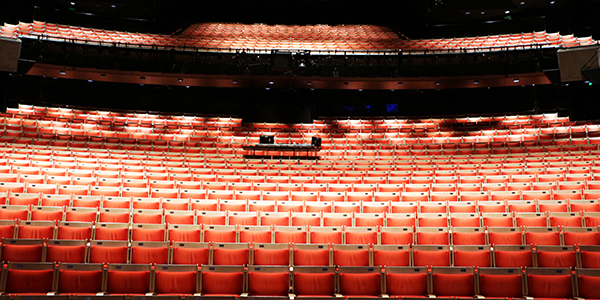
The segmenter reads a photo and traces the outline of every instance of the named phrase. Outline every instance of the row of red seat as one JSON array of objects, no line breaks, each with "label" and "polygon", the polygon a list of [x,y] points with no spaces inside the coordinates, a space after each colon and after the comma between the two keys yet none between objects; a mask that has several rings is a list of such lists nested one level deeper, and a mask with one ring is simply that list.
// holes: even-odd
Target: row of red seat
[{"label": "row of red seat", "polygon": [[382,227],[378,226],[360,227],[338,226],[334,227],[274,225],[269,226],[243,225],[177,224],[109,223],[50,221],[7,221],[0,221],[1,236],[5,238],[34,239],[87,240],[151,241],[156,242],[172,241],[177,242],[224,242],[297,243],[370,244],[465,245],[600,245],[599,227],[455,227],[449,228],[415,227]]},{"label": "row of red seat", "polygon": [[[466,205],[456,206],[457,212],[446,213],[447,207],[437,205],[417,207],[415,203],[405,203],[401,206],[392,206],[393,213],[383,212],[360,213],[360,203],[345,203],[337,208],[345,208],[346,212],[324,212],[326,208],[331,209],[330,203],[313,202],[316,205],[304,207],[312,212],[301,212],[303,203],[299,201],[279,204],[298,211],[289,210],[277,212],[271,211],[261,211],[259,206],[256,211],[217,210],[218,202],[208,203],[197,202],[192,206],[193,210],[141,209],[131,208],[131,201],[126,199],[121,201],[109,200],[103,203],[103,209],[92,205],[84,207],[14,205],[0,205],[0,220],[86,222],[156,224],[193,224],[267,226],[334,226],[367,227],[377,226],[390,227],[480,227],[484,226],[495,227],[555,227],[559,226],[574,227],[595,227],[600,225],[600,212],[508,212],[502,211],[496,212],[492,210],[496,205],[500,208],[504,207],[502,202],[491,202],[488,207],[491,212],[464,212],[476,206]],[[377,210],[385,207],[381,201],[382,205],[362,207]],[[591,207],[598,209],[598,202],[594,202]],[[161,204],[157,201],[149,204]],[[534,204],[525,204],[535,208]],[[357,212],[351,211],[356,208]]]},{"label": "row of red seat", "polygon": [[410,245],[328,244],[248,243],[194,242],[120,241],[80,240],[3,239],[1,258],[6,262],[47,262],[80,263],[184,264],[203,265],[207,264],[220,265],[315,266],[414,266],[419,267],[444,266],[485,268],[490,267],[502,268],[521,267],[565,268],[598,268],[600,264],[600,246],[574,246],[514,245]]},{"label": "row of red seat", "polygon": [[225,266],[203,265],[199,271],[197,266],[152,265],[92,264],[85,265],[62,263],[57,265],[50,263],[10,263],[3,270],[3,291],[11,295],[51,295],[57,299],[69,295],[121,295],[141,296],[152,299],[152,296],[208,296],[255,297],[265,296],[292,299],[355,297],[370,299],[423,297],[476,299],[517,298],[525,297],[537,299],[552,298],[563,298],[592,299],[600,297],[597,287],[600,283],[599,270],[560,268],[551,269],[529,268],[510,268],[506,269],[484,268],[433,267],[430,271],[425,268],[399,267],[374,268],[370,267],[302,267],[250,266]]}]

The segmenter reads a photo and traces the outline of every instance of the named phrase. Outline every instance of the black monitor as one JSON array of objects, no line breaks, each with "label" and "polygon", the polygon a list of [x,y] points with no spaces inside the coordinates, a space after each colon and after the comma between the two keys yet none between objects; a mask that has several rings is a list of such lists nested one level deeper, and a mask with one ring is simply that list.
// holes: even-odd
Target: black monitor
[{"label": "black monitor", "polygon": [[270,135],[261,135],[259,139],[260,144],[274,144],[274,136]]},{"label": "black monitor", "polygon": [[312,137],[311,142],[312,146],[319,147],[321,147],[321,138],[317,137]]}]

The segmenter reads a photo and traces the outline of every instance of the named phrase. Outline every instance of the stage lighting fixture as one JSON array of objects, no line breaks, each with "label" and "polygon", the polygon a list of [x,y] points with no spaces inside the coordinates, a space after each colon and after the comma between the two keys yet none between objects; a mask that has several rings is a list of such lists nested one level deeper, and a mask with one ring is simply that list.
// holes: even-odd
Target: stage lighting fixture
[{"label": "stage lighting fixture", "polygon": [[184,79],[180,78],[179,77],[178,82],[182,82],[183,80]]},{"label": "stage lighting fixture", "polygon": [[66,71],[62,70],[58,72],[62,75],[66,75]]},{"label": "stage lighting fixture", "polygon": [[516,77],[513,81],[513,82],[518,83],[520,80],[517,78]]}]

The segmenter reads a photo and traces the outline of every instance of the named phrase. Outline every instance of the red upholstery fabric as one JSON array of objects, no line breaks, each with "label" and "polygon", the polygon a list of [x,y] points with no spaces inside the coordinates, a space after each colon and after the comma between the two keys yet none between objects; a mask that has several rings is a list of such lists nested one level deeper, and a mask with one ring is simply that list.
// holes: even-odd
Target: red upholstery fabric
[{"label": "red upholstery fabric", "polygon": [[107,292],[110,294],[145,294],[149,292],[149,285],[150,271],[108,271],[108,277]]},{"label": "red upholstery fabric", "polygon": [[243,291],[243,273],[239,272],[231,273],[204,272],[202,275],[202,293],[209,295],[240,295]]},{"label": "red upholstery fabric", "polygon": [[519,298],[523,296],[522,285],[522,277],[520,274],[516,275],[497,275],[479,274],[480,294],[486,297],[506,297]]},{"label": "red upholstery fabric", "polygon": [[0,228],[0,239],[5,238],[6,238],[10,239],[14,237],[14,232],[15,226],[13,225],[1,225]]},{"label": "red upholstery fabric", "polygon": [[163,294],[172,294],[191,295],[196,292],[196,278],[197,272],[174,272],[158,271],[158,269],[155,273],[155,292],[160,295]]},{"label": "red upholstery fabric", "polygon": [[58,232],[57,239],[74,240],[87,240],[91,239],[92,231],[92,227],[76,227],[62,226],[58,226]]},{"label": "red upholstery fabric", "polygon": [[496,267],[533,267],[532,255],[531,251],[495,251],[495,257]]},{"label": "red upholstery fabric", "polygon": [[409,250],[403,251],[392,251],[374,250],[373,256],[374,258],[374,266],[409,266]]},{"label": "red upholstery fabric", "polygon": [[89,263],[127,263],[127,256],[128,248],[123,246],[124,247],[112,247],[94,246],[90,246],[90,256]]},{"label": "red upholstery fabric", "polygon": [[341,231],[333,232],[320,232],[316,231],[318,232],[312,232],[310,233],[310,237],[311,243],[318,244],[342,244],[342,233]]},{"label": "red upholstery fabric", "polygon": [[600,245],[600,235],[596,232],[586,232],[580,233],[568,232],[564,232],[565,245]]},{"label": "red upholstery fabric", "polygon": [[448,245],[449,243],[449,233],[447,232],[417,232],[416,234],[417,240],[417,244],[424,245]]},{"label": "red upholstery fabric", "polygon": [[491,267],[490,251],[486,250],[479,251],[454,251],[454,266],[466,266],[487,267]]},{"label": "red upholstery fabric", "polygon": [[379,296],[381,292],[380,274],[378,273],[358,274],[352,273],[339,273],[340,283],[340,293],[345,296]]},{"label": "red upholstery fabric", "polygon": [[389,245],[403,245],[412,244],[414,243],[413,238],[413,233],[411,232],[388,232],[384,231],[380,233],[381,240],[381,244],[384,245],[388,244]]},{"label": "red upholstery fabric", "polygon": [[538,266],[541,267],[562,268],[569,267],[576,268],[576,256],[575,251],[554,252],[544,251],[538,251],[537,255],[538,259]]},{"label": "red upholstery fabric", "polygon": [[113,241],[115,240],[122,241],[126,241],[129,239],[128,234],[128,228],[109,228],[97,227],[96,229],[95,236],[95,240],[109,240]]},{"label": "red upholstery fabric", "polygon": [[521,245],[522,243],[522,239],[521,241],[522,236],[521,232],[488,232],[489,239],[489,243],[492,245]]},{"label": "red upholstery fabric", "polygon": [[2,244],[2,261],[7,262],[41,262],[42,256],[43,245],[18,245]]},{"label": "red upholstery fabric", "polygon": [[279,231],[275,230],[275,242],[278,243],[296,243],[305,244],[307,240],[307,233],[304,231],[291,232],[287,231]]},{"label": "red upholstery fabric", "polygon": [[425,296],[428,294],[427,287],[427,273],[409,274],[399,274],[387,273],[386,276],[386,293],[390,296]]},{"label": "red upholstery fabric", "polygon": [[289,261],[290,251],[287,249],[266,249],[254,248],[254,258],[253,265],[289,265]]},{"label": "red upholstery fabric", "polygon": [[346,238],[345,243],[348,244],[377,244],[377,232],[347,232],[346,234]]},{"label": "red upholstery fabric", "polygon": [[289,292],[289,273],[271,273],[249,272],[248,275],[248,291],[249,295],[274,296],[286,296]]},{"label": "red upholstery fabric", "polygon": [[24,225],[20,225],[18,232],[18,237],[24,239],[52,239],[54,231],[54,226],[36,226]]},{"label": "red upholstery fabric", "polygon": [[581,251],[581,255],[582,267],[585,268],[600,268],[600,252],[585,251]]},{"label": "red upholstery fabric", "polygon": [[200,229],[190,230],[174,230],[172,229],[168,231],[168,238],[170,241],[177,242],[200,242],[201,235],[201,231]]},{"label": "red upholstery fabric", "polygon": [[294,273],[294,294],[301,296],[333,296],[334,292],[334,273],[315,274],[311,273]]},{"label": "red upholstery fabric", "polygon": [[136,264],[146,264],[150,263],[161,264],[168,264],[168,247],[139,247],[133,246],[131,252],[131,263]]},{"label": "red upholstery fabric", "polygon": [[47,293],[52,291],[53,270],[21,270],[9,269],[7,275],[6,292],[10,293],[37,294],[42,293]]},{"label": "red upholstery fabric", "polygon": [[455,245],[485,245],[486,241],[485,240],[485,233],[483,232],[474,232],[470,233],[464,232],[454,232],[452,236],[454,246]]},{"label": "red upholstery fabric", "polygon": [[343,266],[369,266],[369,250],[338,250],[333,250],[334,260],[334,265]]},{"label": "red upholstery fabric", "polygon": [[303,250],[293,249],[294,261],[293,259],[294,265],[305,266],[329,266],[329,249],[317,250]]},{"label": "red upholstery fabric", "polygon": [[243,230],[241,231],[240,232],[240,242],[243,243],[251,242],[258,243],[271,243],[271,231],[257,232],[259,231],[249,231]]},{"label": "red upholstery fabric", "polygon": [[572,292],[571,275],[527,275],[528,289],[528,296],[536,298],[572,298]]},{"label": "red upholstery fabric", "polygon": [[213,248],[213,265],[241,265],[248,264],[249,256],[249,249],[225,249]]},{"label": "red upholstery fabric", "polygon": [[81,271],[59,270],[59,276],[58,293],[68,293],[79,294],[84,293],[88,294],[97,293],[101,291],[102,275],[102,270],[94,271]]},{"label": "red upholstery fabric", "polygon": [[414,266],[450,266],[449,250],[429,251],[425,251],[417,250],[413,252],[414,254]]},{"label": "red upholstery fabric", "polygon": [[133,228],[132,233],[132,240],[135,241],[164,241],[165,239],[165,229],[151,229]]},{"label": "red upholstery fabric", "polygon": [[535,245],[560,245],[560,241],[559,232],[526,232],[525,234],[526,240],[526,244]]},{"label": "red upholstery fabric", "polygon": [[47,249],[46,261],[49,262],[79,263],[85,263],[85,245],[77,246],[64,246],[54,245],[48,244]]},{"label": "red upholstery fabric", "polygon": [[208,264],[209,260],[209,248],[195,248],[173,247],[173,264],[191,264],[204,265]]},{"label": "red upholstery fabric", "polygon": [[472,296],[475,294],[474,287],[474,274],[433,274],[433,294],[437,296]]},{"label": "red upholstery fabric", "polygon": [[236,234],[235,230],[222,231],[212,230],[205,230],[204,242],[227,242],[232,243],[236,242]]},{"label": "red upholstery fabric", "polygon": [[600,287],[600,277],[584,276],[578,276],[579,297],[587,299],[600,299],[600,289],[597,287]]}]

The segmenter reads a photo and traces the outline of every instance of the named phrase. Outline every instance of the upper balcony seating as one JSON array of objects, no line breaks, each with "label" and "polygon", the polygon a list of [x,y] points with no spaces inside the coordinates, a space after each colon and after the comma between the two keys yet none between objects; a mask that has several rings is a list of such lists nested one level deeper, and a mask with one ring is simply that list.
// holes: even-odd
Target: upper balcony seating
[{"label": "upper balcony seating", "polygon": [[175,47],[181,49],[198,49],[226,51],[269,51],[273,49],[325,51],[330,52],[399,51],[431,52],[436,51],[487,51],[496,48],[521,49],[535,47],[571,47],[592,45],[598,43],[590,37],[577,38],[572,35],[561,35],[557,33],[535,32],[475,37],[409,40],[399,38],[397,34],[385,27],[372,25],[309,25],[303,26],[291,25],[209,23],[192,24],[179,34],[168,35],[126,32],[100,29],[84,28],[77,26],[63,25],[34,21],[33,23],[5,24],[0,29],[0,36],[13,37],[37,37],[42,36],[54,40],[65,40],[88,44],[143,47]]}]

